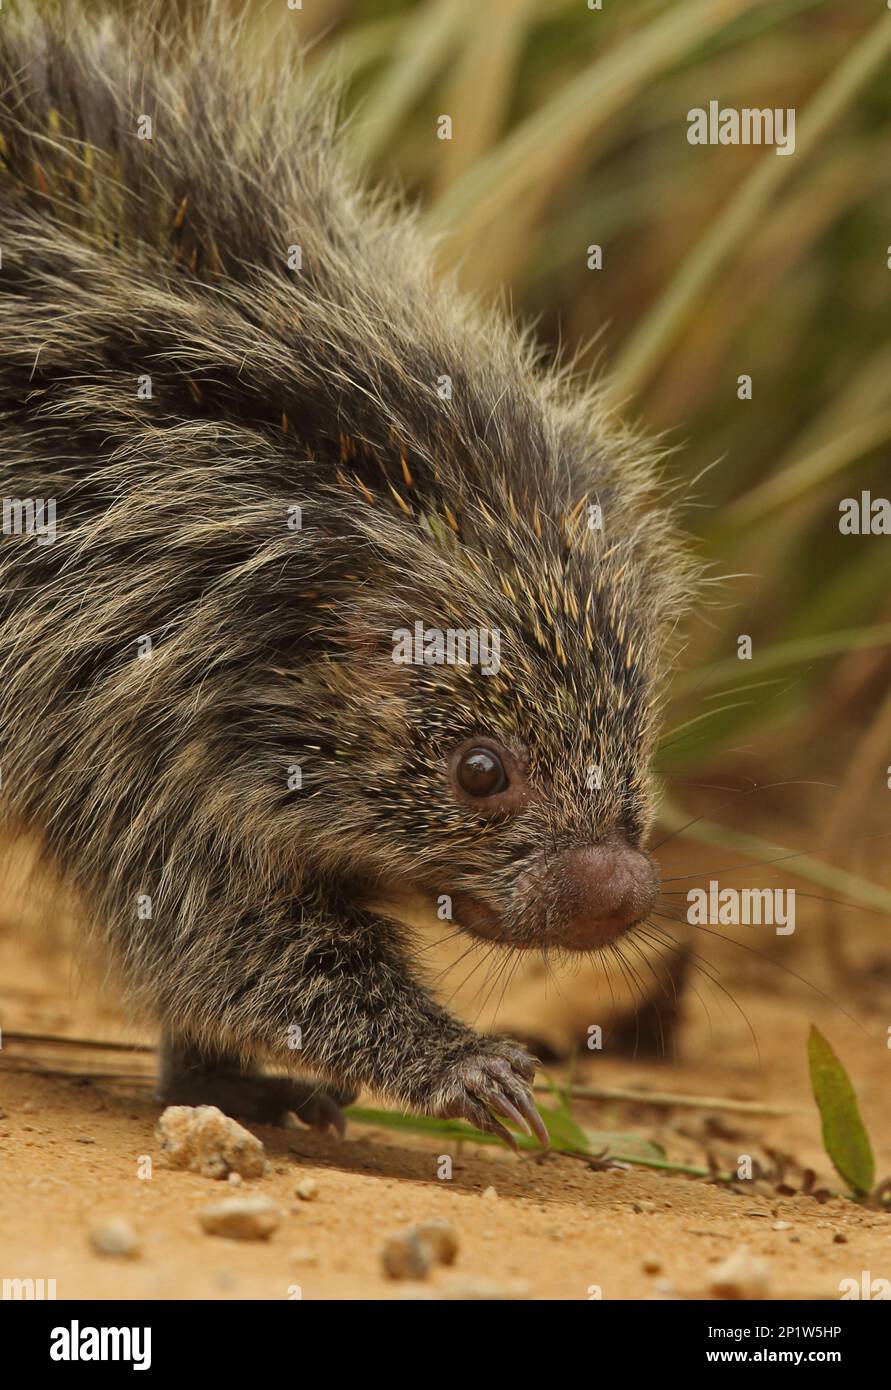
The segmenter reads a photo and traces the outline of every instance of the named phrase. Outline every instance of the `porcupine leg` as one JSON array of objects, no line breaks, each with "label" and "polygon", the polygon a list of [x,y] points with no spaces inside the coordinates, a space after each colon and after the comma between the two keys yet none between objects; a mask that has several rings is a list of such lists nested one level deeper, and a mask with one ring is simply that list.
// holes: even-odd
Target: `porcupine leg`
[{"label": "porcupine leg", "polygon": [[357,1088],[339,1090],[314,1082],[279,1076],[270,1076],[242,1067],[235,1055],[209,1052],[168,1033],[162,1043],[157,1099],[169,1105],[213,1105],[232,1117],[254,1123],[281,1124],[288,1113],[294,1113],[306,1126],[323,1131],[331,1128],[343,1136],[346,1124],[342,1108],[356,1099]]},{"label": "porcupine leg", "polygon": [[[499,1037],[479,1035],[440,1008],[411,977],[396,924],[354,907],[314,904],[312,913],[293,903],[286,918],[280,904],[252,914],[250,960],[246,963],[243,933],[234,922],[213,956],[194,955],[177,963],[177,999],[190,995],[189,1030],[193,1036],[229,1039],[216,1056],[179,1042],[168,1049],[160,1085],[163,1100],[215,1104],[230,1112],[258,1119],[257,1106],[276,1118],[292,1108],[313,1124],[332,1115],[330,1108],[360,1085],[418,1112],[464,1119],[513,1143],[503,1119],[536,1134],[545,1145],[548,1138],[530,1092],[536,1062],[517,1044]],[[246,1072],[233,1057],[241,1046],[248,1053],[267,1056],[324,1078],[317,1084]],[[300,1052],[289,1051],[289,1036],[299,1031]],[[226,951],[223,940],[241,943]]]}]

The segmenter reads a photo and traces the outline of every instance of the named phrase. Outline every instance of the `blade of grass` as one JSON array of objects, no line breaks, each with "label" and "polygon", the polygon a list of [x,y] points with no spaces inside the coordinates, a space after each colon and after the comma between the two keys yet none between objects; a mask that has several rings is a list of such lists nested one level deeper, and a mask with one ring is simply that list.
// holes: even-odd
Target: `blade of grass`
[{"label": "blade of grass", "polygon": [[639,391],[655,369],[710,280],[725,261],[759,222],[773,197],[839,117],[864,85],[871,79],[891,51],[891,15],[886,11],[835,69],[813,97],[797,124],[796,149],[792,157],[780,158],[768,150],[706,232],[693,247],[663,293],[621,352],[610,386],[613,399],[623,400]]},{"label": "blade of grass", "polygon": [[659,820],[665,829],[705,844],[716,846],[740,853],[753,860],[764,861],[767,868],[771,861],[786,862],[790,874],[830,888],[863,906],[891,914],[891,890],[825,862],[811,855],[772,843],[752,834],[733,830],[716,822],[701,818],[690,824],[690,815],[665,800],[661,805]]},{"label": "blade of grass", "polygon": [[654,77],[752,5],[745,0],[689,0],[674,7],[563,86],[558,95],[515,128],[488,157],[475,164],[431,209],[426,222],[435,233],[448,233],[448,252],[455,255],[474,243],[491,219],[508,209],[518,197],[548,175],[554,163],[567,157]]},{"label": "blade of grass", "polygon": [[357,167],[362,169],[373,163],[393,138],[406,114],[448,61],[458,42],[463,24],[468,20],[467,0],[431,0],[400,25],[394,58],[380,76],[348,129],[347,152]]},{"label": "blade of grass", "polygon": [[[461,1121],[438,1120],[434,1118],[353,1106],[346,1110],[346,1117],[354,1122],[405,1133],[411,1132],[434,1137],[490,1145],[499,1145],[503,1142],[496,1136],[479,1131]],[[612,1152],[608,1154],[566,1149],[561,1151],[568,1156],[590,1160],[600,1157],[608,1157],[614,1162],[727,1182],[734,1181],[732,1174],[717,1174],[705,1167],[675,1162],[657,1156]],[[519,1134],[516,1138],[519,1147],[524,1150],[542,1150],[535,1140]],[[607,1137],[598,1133],[597,1138]]]},{"label": "blade of grass", "polygon": [[[784,669],[799,664],[854,650],[884,647],[891,644],[891,625],[886,624],[819,634],[766,646],[758,650],[753,675],[762,676],[765,672]],[[677,680],[674,689],[678,697],[694,689],[698,693],[730,681],[739,680],[744,666],[736,656],[715,663],[705,670],[692,672]]]},{"label": "blade of grass", "polygon": [[722,514],[718,531],[719,535],[739,532],[796,501],[856,460],[869,455],[880,445],[891,439],[891,408],[854,426],[805,457],[774,473],[762,483],[729,505]]},{"label": "blade of grass", "polygon": [[[383,1128],[479,1143],[501,1145],[503,1141],[498,1136],[486,1133],[460,1120],[448,1120],[351,1105],[345,1112],[347,1117],[359,1123],[376,1125]],[[575,1127],[571,1130],[565,1123],[565,1114],[541,1105],[539,1109],[555,1150],[584,1154],[589,1152],[588,1141],[583,1131]],[[542,1152],[538,1139],[515,1133],[515,1141],[521,1149]]]},{"label": "blade of grass", "polygon": [[[756,1115],[781,1116],[808,1113],[802,1109],[771,1105],[756,1101],[745,1101],[697,1095],[575,1084],[568,1088],[568,1092],[573,1098],[598,1100],[617,1101],[661,1107],[673,1107],[703,1109]],[[533,1090],[544,1091],[551,1089],[546,1083],[535,1083]]]},{"label": "blade of grass", "polygon": [[449,187],[491,148],[502,128],[511,100],[517,62],[527,30],[533,0],[490,0],[477,11],[474,23],[467,26],[467,39],[459,59],[451,71],[443,96],[442,109],[456,117],[452,141],[444,143],[442,158],[438,161],[434,185],[435,195],[442,196]]}]

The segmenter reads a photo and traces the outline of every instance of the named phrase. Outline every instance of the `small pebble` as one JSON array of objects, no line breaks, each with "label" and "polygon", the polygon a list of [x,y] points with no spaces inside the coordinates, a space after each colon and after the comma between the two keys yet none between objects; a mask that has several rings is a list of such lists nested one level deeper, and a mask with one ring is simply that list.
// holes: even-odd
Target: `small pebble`
[{"label": "small pebble", "polygon": [[436,1261],[441,1264],[451,1266],[455,1261],[460,1247],[456,1230],[449,1222],[438,1220],[430,1220],[418,1224],[413,1228],[421,1239],[429,1246]]},{"label": "small pebble", "polygon": [[532,1287],[527,1281],[507,1281],[502,1283],[481,1279],[453,1279],[444,1284],[436,1293],[435,1297],[447,1301],[525,1301],[532,1298]]},{"label": "small pebble", "polygon": [[384,1272],[389,1278],[397,1280],[408,1279],[425,1279],[432,1267],[434,1256],[430,1245],[420,1237],[414,1228],[406,1232],[394,1235],[388,1238],[381,1251],[381,1261]]},{"label": "small pebble", "polygon": [[308,1247],[295,1247],[289,1252],[288,1259],[292,1264],[300,1266],[312,1266],[318,1264],[318,1256],[316,1252]]},{"label": "small pebble", "polygon": [[319,1189],[318,1184],[315,1179],[308,1177],[297,1184],[295,1191],[297,1196],[303,1201],[313,1201],[317,1197]]},{"label": "small pebble", "polygon": [[161,1146],[161,1161],[171,1168],[187,1169],[215,1179],[226,1179],[233,1170],[243,1178],[262,1177],[268,1170],[263,1143],[258,1138],[214,1106],[169,1106],[162,1115],[154,1132]]},{"label": "small pebble", "polygon": [[838,1231],[833,1237],[833,1243],[838,1244],[844,1244],[848,1243],[848,1239],[846,1235]]},{"label": "small pebble", "polygon": [[709,1291],[718,1298],[746,1300],[763,1298],[767,1295],[770,1284],[770,1270],[768,1264],[741,1247],[736,1250],[712,1272],[709,1281]]},{"label": "small pebble", "polygon": [[493,1200],[497,1199],[498,1195],[497,1191],[494,1186],[491,1185],[484,1189],[481,1195],[484,1200]]},{"label": "small pebble", "polygon": [[240,1240],[266,1240],[279,1225],[281,1220],[281,1213],[270,1199],[263,1197],[230,1197],[204,1207],[198,1214],[198,1219],[205,1233]]},{"label": "small pebble", "polygon": [[772,1226],[773,1231],[785,1231],[791,1229],[791,1223],[789,1222],[780,1220],[775,1222]]},{"label": "small pebble", "polygon": [[447,1221],[431,1220],[413,1225],[406,1230],[390,1237],[385,1244],[381,1253],[383,1268],[388,1277],[395,1279],[425,1279],[434,1263],[453,1265],[459,1249],[457,1232]]},{"label": "small pebble", "polygon": [[642,1262],[642,1267],[644,1272],[650,1274],[658,1274],[662,1272],[663,1267],[661,1259],[655,1255],[646,1255]]},{"label": "small pebble", "polygon": [[93,1223],[89,1230],[89,1239],[95,1250],[102,1255],[121,1258],[135,1258],[140,1253],[140,1244],[135,1232],[128,1221],[121,1217],[109,1217],[100,1219]]}]

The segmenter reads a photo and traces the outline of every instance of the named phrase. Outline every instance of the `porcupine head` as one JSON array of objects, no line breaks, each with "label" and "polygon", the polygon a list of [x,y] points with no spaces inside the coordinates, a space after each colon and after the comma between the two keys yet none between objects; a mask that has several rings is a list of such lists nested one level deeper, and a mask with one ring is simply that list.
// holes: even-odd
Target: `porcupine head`
[{"label": "porcupine head", "polygon": [[[431,412],[444,415],[453,467],[449,485],[418,497],[414,463],[396,448],[386,489],[398,496],[391,519],[383,524],[373,502],[359,524],[369,527],[381,578],[357,599],[353,659],[359,667],[354,729],[363,746],[362,786],[335,791],[343,770],[334,753],[325,826],[334,837],[349,836],[349,823],[338,825],[337,807],[363,806],[362,845],[377,856],[381,887],[399,900],[410,889],[463,930],[510,948],[585,951],[605,946],[648,915],[659,885],[656,867],[643,848],[653,809],[648,761],[653,737],[660,649],[677,613],[666,606],[668,555],[660,555],[660,520],[634,491],[635,463],[579,430],[562,429],[556,402],[502,400],[498,428],[489,426],[489,439],[464,417],[478,413],[480,401],[439,403],[431,393]],[[534,379],[525,367],[518,375],[528,390]]]}]

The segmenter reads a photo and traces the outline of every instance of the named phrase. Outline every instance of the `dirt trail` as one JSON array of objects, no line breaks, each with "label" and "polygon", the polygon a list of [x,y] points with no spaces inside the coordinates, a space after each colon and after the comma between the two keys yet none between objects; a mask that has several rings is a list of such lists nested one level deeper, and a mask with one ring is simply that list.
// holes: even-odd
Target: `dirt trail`
[{"label": "dirt trail", "polygon": [[[195,1216],[200,1206],[229,1193],[225,1184],[155,1165],[150,1181],[136,1176],[140,1155],[158,1156],[149,1057],[23,1048],[7,1037],[0,1055],[0,1278],[55,1278],[58,1297],[199,1298],[287,1298],[294,1285],[314,1299],[438,1296],[452,1288],[517,1290],[538,1298],[585,1299],[594,1285],[608,1298],[704,1297],[715,1266],[741,1247],[770,1264],[769,1296],[802,1299],[837,1298],[840,1279],[891,1278],[891,1219],[838,1198],[822,1205],[809,1196],[778,1196],[772,1184],[741,1185],[737,1193],[680,1175],[642,1169],[597,1171],[570,1157],[519,1158],[497,1149],[457,1148],[450,1182],[436,1178],[443,1143],[352,1125],[344,1142],[298,1129],[258,1129],[272,1164],[270,1176],[240,1188],[273,1197],[285,1216],[267,1244],[238,1243],[203,1235]],[[742,1153],[768,1163],[769,1149],[793,1156],[786,1180],[798,1187],[802,1168],[814,1167],[818,1185],[839,1185],[822,1150],[806,1075],[805,1042],[811,1020],[825,1030],[850,1069],[873,1140],[880,1176],[891,1176],[891,1114],[887,1105],[890,1052],[884,1043],[889,987],[875,979],[855,1005],[866,1031],[762,961],[733,986],[734,1006],[691,996],[677,1065],[586,1054],[577,1071],[578,1082],[769,1102],[797,1112],[777,1117],[611,1102],[577,1104],[576,1117],[591,1128],[620,1130],[660,1141],[673,1161],[734,1166]],[[38,950],[34,938],[0,929],[0,1016],[4,1029],[109,1039],[126,1037],[109,997],[90,988],[61,953]],[[411,1222],[431,1217],[453,1222],[461,1244],[457,1263],[422,1284],[393,1283],[382,1276],[378,1253],[387,1234]],[[125,1215],[140,1235],[142,1254],[131,1261],[94,1253],[86,1231],[100,1215]],[[38,1056],[45,1065],[122,1071],[127,1075],[94,1080],[38,1075],[31,1070]],[[318,1180],[317,1200],[299,1201],[294,1186],[308,1175]],[[819,979],[819,960],[795,966]]]}]

